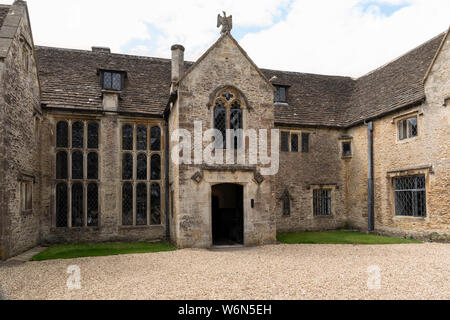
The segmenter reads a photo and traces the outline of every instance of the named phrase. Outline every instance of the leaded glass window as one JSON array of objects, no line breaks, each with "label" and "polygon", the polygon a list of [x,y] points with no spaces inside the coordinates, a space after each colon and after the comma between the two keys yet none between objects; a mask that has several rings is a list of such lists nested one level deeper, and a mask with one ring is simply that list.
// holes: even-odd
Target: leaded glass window
[{"label": "leaded glass window", "polygon": [[72,154],[72,179],[80,180],[84,178],[83,171],[83,153],[79,151],[77,151]]},{"label": "leaded glass window", "polygon": [[118,72],[108,71],[103,71],[103,89],[112,90],[116,90],[118,91],[122,90],[122,73]]},{"label": "leaded glass window", "polygon": [[144,183],[139,183],[136,188],[136,225],[147,225],[147,185]]},{"label": "leaded glass window", "polygon": [[226,110],[223,103],[220,100],[216,105],[214,111],[214,129],[218,130],[221,134],[221,138],[220,135],[216,137],[215,138],[215,147],[218,149],[225,149],[226,147]]},{"label": "leaded glass window", "polygon": [[88,154],[87,161],[87,179],[91,180],[95,180],[98,179],[98,155],[96,152],[92,152]]},{"label": "leaded glass window", "polygon": [[98,185],[95,183],[89,183],[87,189],[87,225],[90,226],[98,226],[99,213],[98,208]]},{"label": "leaded glass window", "polygon": [[413,117],[406,119],[398,121],[399,140],[402,140],[412,138],[417,136],[418,134],[418,130],[417,117]]},{"label": "leaded glass window", "polygon": [[290,216],[291,212],[291,200],[290,195],[288,191],[285,191],[285,192],[282,197],[282,204],[283,212],[283,216]]},{"label": "leaded glass window", "polygon": [[155,126],[151,128],[151,151],[160,151],[161,149],[161,131],[160,127],[156,126]]},{"label": "leaded glass window", "polygon": [[124,183],[122,187],[122,224],[125,225],[133,225],[133,185],[130,183]]},{"label": "leaded glass window", "polygon": [[275,86],[276,90],[274,96],[274,102],[277,103],[285,103],[287,102],[286,95],[287,88],[284,86]]},{"label": "leaded glass window", "polygon": [[88,141],[88,149],[98,149],[99,137],[98,135],[99,127],[98,123],[95,123],[92,122],[88,123],[88,137],[87,135]]},{"label": "leaded glass window", "polygon": [[304,153],[308,153],[310,149],[310,144],[309,139],[310,141],[310,134],[308,133],[302,133],[302,152]]},{"label": "leaded glass window", "polygon": [[331,209],[331,190],[329,189],[315,189],[317,190],[313,190],[313,206],[314,216],[325,216],[330,215],[332,214]]},{"label": "leaded glass window", "polygon": [[242,146],[242,131],[239,129],[243,129],[242,124],[242,111],[238,102],[236,101],[235,101],[232,106],[230,112],[230,130],[234,130],[232,136],[233,137],[232,144],[233,149],[240,149]]},{"label": "leaded glass window", "polygon": [[416,175],[418,176],[399,177],[393,179],[395,194],[395,214],[398,216],[426,217],[426,184],[425,175]]},{"label": "leaded glass window", "polygon": [[68,214],[68,195],[67,184],[65,183],[58,183],[56,187],[56,227],[66,227],[68,226],[67,222]]},{"label": "leaded glass window", "polygon": [[84,140],[84,126],[83,122],[76,122],[72,124],[72,148],[83,148]]},{"label": "leaded glass window", "polygon": [[[158,181],[162,180],[161,169],[161,154],[160,154],[162,142],[161,130],[159,126],[140,123],[140,122],[122,125],[122,181],[122,221],[122,225],[127,226],[142,226],[151,224],[161,224],[161,219],[151,219],[151,211],[154,206],[160,208],[160,200],[151,196],[152,188],[151,181]],[[134,136],[136,142],[133,143]],[[152,201],[156,201],[153,206]],[[153,193],[157,192],[153,190]]]},{"label": "leaded glass window", "polygon": [[56,140],[56,147],[59,148],[68,148],[68,123],[65,121],[61,121],[57,123],[56,135],[57,133]]},{"label": "leaded glass window", "polygon": [[299,151],[299,147],[298,134],[291,134],[291,152],[297,152]]},{"label": "leaded glass window", "polygon": [[69,178],[68,177],[68,165],[67,152],[65,151],[60,151],[57,153],[56,160],[56,179],[61,179],[61,180]]},{"label": "leaded glass window", "polygon": [[137,158],[137,180],[147,180],[147,158],[146,154],[139,154]]},{"label": "leaded glass window", "polygon": [[289,152],[289,132],[281,132],[281,151],[284,152]]},{"label": "leaded glass window", "polygon": [[137,150],[147,150],[147,127],[145,126],[137,126]]},{"label": "leaded glass window", "polygon": [[127,153],[124,153],[122,157],[122,179],[125,180],[132,180],[133,178],[133,157],[131,154]]},{"label": "leaded glass window", "polygon": [[71,210],[72,214],[72,227],[81,227],[84,225],[83,222],[84,209],[83,202],[84,204],[83,189],[83,185],[80,183],[76,183],[72,185],[72,206]]},{"label": "leaded glass window", "polygon": [[[82,121],[78,120],[74,122],[70,121],[61,121],[57,123],[56,128],[57,135],[56,142],[56,150],[55,177],[57,181],[55,187],[55,223],[56,227],[90,227],[98,225],[99,217],[99,189],[97,181],[99,176],[98,169],[99,164],[98,153],[94,150],[98,149],[99,143],[99,123],[92,121]],[[68,132],[72,132],[70,145],[69,142]],[[87,171],[85,175],[85,166],[84,161],[86,161]]]},{"label": "leaded glass window", "polygon": [[152,225],[157,225],[161,224],[161,196],[160,185],[156,183],[152,183],[151,188],[151,222]]},{"label": "leaded glass window", "polygon": [[161,159],[160,155],[156,154],[153,154],[151,158],[151,180],[160,180],[161,178]]},{"label": "leaded glass window", "polygon": [[130,125],[124,125],[122,131],[122,149],[125,150],[133,150],[133,127]]}]

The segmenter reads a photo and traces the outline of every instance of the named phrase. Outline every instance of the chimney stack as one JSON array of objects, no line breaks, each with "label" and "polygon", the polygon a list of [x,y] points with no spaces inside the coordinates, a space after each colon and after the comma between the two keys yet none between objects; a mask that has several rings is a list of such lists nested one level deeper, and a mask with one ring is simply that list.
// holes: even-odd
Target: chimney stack
[{"label": "chimney stack", "polygon": [[185,48],[181,45],[174,45],[171,47],[172,53],[172,68],[171,79],[172,83],[176,83],[177,82],[183,77],[184,73],[184,54]]},{"label": "chimney stack", "polygon": [[112,52],[111,51],[110,48],[106,47],[102,47],[95,46],[91,47],[92,51],[93,52],[100,53],[104,53],[108,54]]}]

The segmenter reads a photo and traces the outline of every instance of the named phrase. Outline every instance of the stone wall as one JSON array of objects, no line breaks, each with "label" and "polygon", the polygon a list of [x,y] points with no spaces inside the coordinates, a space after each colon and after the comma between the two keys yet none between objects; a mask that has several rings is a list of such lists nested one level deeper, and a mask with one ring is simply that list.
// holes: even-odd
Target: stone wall
[{"label": "stone wall", "polygon": [[[40,116],[39,85],[36,65],[33,54],[33,40],[25,6],[21,1],[11,7],[0,32],[1,44],[0,53],[1,57],[1,83],[0,112],[1,126],[0,175],[1,179],[0,202],[0,212],[3,230],[1,242],[2,259],[16,255],[36,245],[39,241],[40,191],[40,178],[38,162],[39,150],[39,126]],[[25,178],[32,181],[32,210],[28,211],[21,210],[21,199],[20,184]]]},{"label": "stone wall", "polygon": [[[426,102],[418,107],[397,112],[384,117],[374,122],[374,155],[375,189],[375,225],[376,231],[392,234],[413,236],[421,238],[436,238],[438,233],[442,238],[449,238],[450,232],[450,205],[448,188],[450,181],[450,146],[449,142],[450,134],[450,119],[448,106],[443,106],[445,99],[450,96],[450,75],[449,71],[450,51],[450,41],[448,37],[425,83]],[[347,205],[349,220],[356,226],[362,229],[367,229],[367,135],[365,126],[358,126],[347,131],[353,138],[354,155],[347,169],[347,186],[348,190]],[[392,183],[392,177],[424,174],[426,178],[426,191],[427,213],[426,218],[414,217],[401,217],[395,215],[394,198]],[[397,124],[400,120],[414,115],[418,117],[418,137],[399,141]]]},{"label": "stone wall", "polygon": [[[76,115],[65,112],[61,112],[46,110],[41,132],[42,142],[41,164],[42,170],[42,199],[43,213],[41,221],[41,241],[45,243],[99,242],[122,241],[148,241],[161,239],[165,238],[164,177],[164,156],[162,160],[161,203],[162,208],[161,225],[141,226],[122,226],[121,214],[122,208],[121,195],[122,191],[121,158],[121,125],[125,123],[143,122],[149,126],[158,125],[163,129],[165,125],[161,119],[153,119],[134,117],[129,118],[116,115],[97,115],[78,113]],[[96,120],[100,122],[99,141],[99,227],[65,228],[55,228],[55,166],[56,160],[55,143],[56,123],[61,120]],[[164,148],[164,133],[162,129],[162,140],[161,147]]]},{"label": "stone wall", "polygon": [[[213,127],[213,109],[210,105],[210,96],[220,87],[229,86],[241,92],[240,100],[243,111],[244,129],[274,129],[273,92],[272,87],[231,37],[226,34],[205,54],[180,83],[177,108],[178,128],[189,130],[194,137],[194,121],[201,121],[203,125],[203,132]],[[259,171],[259,165],[249,166],[248,156],[244,165],[233,165],[225,171],[222,170],[227,166],[220,165],[205,169],[200,165],[183,165],[179,167],[179,176],[175,178],[179,185],[174,184],[178,205],[175,219],[177,223],[177,237],[176,242],[179,247],[208,247],[212,245],[210,200],[211,186],[218,183],[234,183],[244,185],[246,195],[244,209],[244,241],[246,245],[270,243],[275,241],[275,218],[272,212],[272,176],[267,176],[260,186],[254,179],[254,173]],[[203,179],[199,184],[191,179],[196,172],[203,173]],[[250,210],[248,206],[251,198],[255,200],[255,208]],[[209,143],[204,142],[202,147],[206,147]]]},{"label": "stone wall", "polygon": [[[299,152],[280,152],[280,169],[279,174],[275,176],[274,192],[275,212],[277,219],[277,233],[288,232],[333,229],[344,225],[346,218],[346,209],[344,205],[345,191],[344,169],[346,160],[341,158],[340,137],[343,133],[339,130],[318,128],[314,129],[287,128],[279,127],[280,131],[298,134],[299,138]],[[321,187],[332,189],[332,216],[313,216],[313,189]],[[282,198],[287,190],[291,198],[291,212],[289,216],[283,215]],[[305,154],[301,149],[301,132],[310,133],[310,150]]]}]

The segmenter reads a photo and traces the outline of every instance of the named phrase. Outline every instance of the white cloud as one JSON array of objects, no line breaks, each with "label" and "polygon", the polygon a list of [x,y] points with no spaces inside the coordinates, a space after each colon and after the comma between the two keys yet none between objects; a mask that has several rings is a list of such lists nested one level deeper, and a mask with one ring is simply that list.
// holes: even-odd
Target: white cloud
[{"label": "white cloud", "polygon": [[[235,27],[251,27],[261,31],[247,35],[239,42],[260,67],[295,71],[358,76],[375,68],[404,53],[448,28],[448,18],[450,11],[450,1],[446,0],[248,0],[174,0],[159,1],[128,0],[28,0],[35,44],[63,47],[88,49],[92,46],[109,46],[113,51],[164,57],[169,57],[171,44],[180,43],[185,46],[187,59],[195,60],[219,37],[219,31],[216,27],[216,15],[224,10],[233,15]],[[389,15],[383,14],[382,5],[408,5]],[[277,21],[290,2],[290,10],[284,20]]]}]

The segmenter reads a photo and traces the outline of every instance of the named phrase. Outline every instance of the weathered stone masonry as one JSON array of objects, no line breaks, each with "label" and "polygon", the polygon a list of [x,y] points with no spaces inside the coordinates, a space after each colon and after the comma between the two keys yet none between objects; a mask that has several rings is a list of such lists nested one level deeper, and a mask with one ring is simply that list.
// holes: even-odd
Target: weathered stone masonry
[{"label": "weathered stone masonry", "polygon": [[[237,203],[241,194],[217,194],[218,186],[233,186],[242,193],[242,208],[222,208],[242,213],[242,243],[249,246],[276,242],[276,233],[351,227],[365,231],[368,227],[368,122],[373,122],[374,196],[375,232],[438,240],[448,239],[450,232],[450,169],[450,115],[450,41],[449,32],[443,33],[388,64],[358,79],[259,69],[230,34],[231,22],[216,42],[196,63],[184,61],[184,48],[179,45],[172,46],[172,60],[110,53],[110,49],[93,47],[92,51],[74,50],[34,46],[25,1],[16,0],[12,6],[0,5],[0,253],[3,260],[39,244],[82,242],[145,241],[167,239],[179,247],[210,247],[214,242],[214,196]],[[191,131],[193,143],[195,125],[202,124],[202,135],[215,126],[214,110],[219,101],[225,103],[227,128],[231,126],[231,102],[228,93],[238,102],[242,129],[280,130],[280,138],[289,136],[287,149],[280,152],[279,172],[273,176],[261,176],[262,165],[248,162],[248,145],[244,144],[247,160],[244,164],[176,163],[170,160],[176,143],[169,140],[176,129]],[[396,213],[395,177],[425,176],[426,217],[400,216]],[[82,209],[84,226],[57,226],[57,183],[66,183],[69,191],[74,184],[83,185],[83,198],[72,194],[67,197],[68,217]],[[88,123],[98,123],[98,149],[72,147],[70,130],[75,122],[83,122],[86,136]],[[57,177],[57,152],[62,150],[57,144],[57,124],[62,121],[68,124],[67,178]],[[90,183],[98,187],[98,200],[93,207],[98,212],[98,224],[89,227],[86,220],[89,201],[86,189]],[[417,133],[408,139],[399,140],[399,122],[417,117]],[[84,178],[72,179],[73,152],[82,152]],[[88,153],[96,153],[98,157],[98,178],[88,178]],[[137,129],[140,125],[146,127],[148,148],[138,149]],[[32,184],[32,210],[24,210],[24,184]],[[124,149],[124,128],[127,124],[133,128],[132,149]],[[124,176],[125,161],[123,154],[129,154],[133,160],[131,178]],[[154,164],[150,159],[154,154],[160,157],[160,176],[150,177]],[[151,128],[160,128],[159,148],[152,149]],[[140,166],[149,176],[138,178],[138,157],[144,153],[148,161]],[[105,73],[116,76],[115,88],[105,86]],[[124,187],[132,185],[132,197],[124,202]],[[146,214],[147,223],[138,223],[138,212]],[[274,91],[279,98],[282,89],[286,98],[274,102]],[[132,225],[126,224],[123,216],[132,214]],[[344,154],[343,142],[350,145],[350,152]],[[160,189],[159,194],[150,190],[155,183]],[[147,186],[145,198],[141,188]],[[211,142],[202,141],[203,148]]]}]

